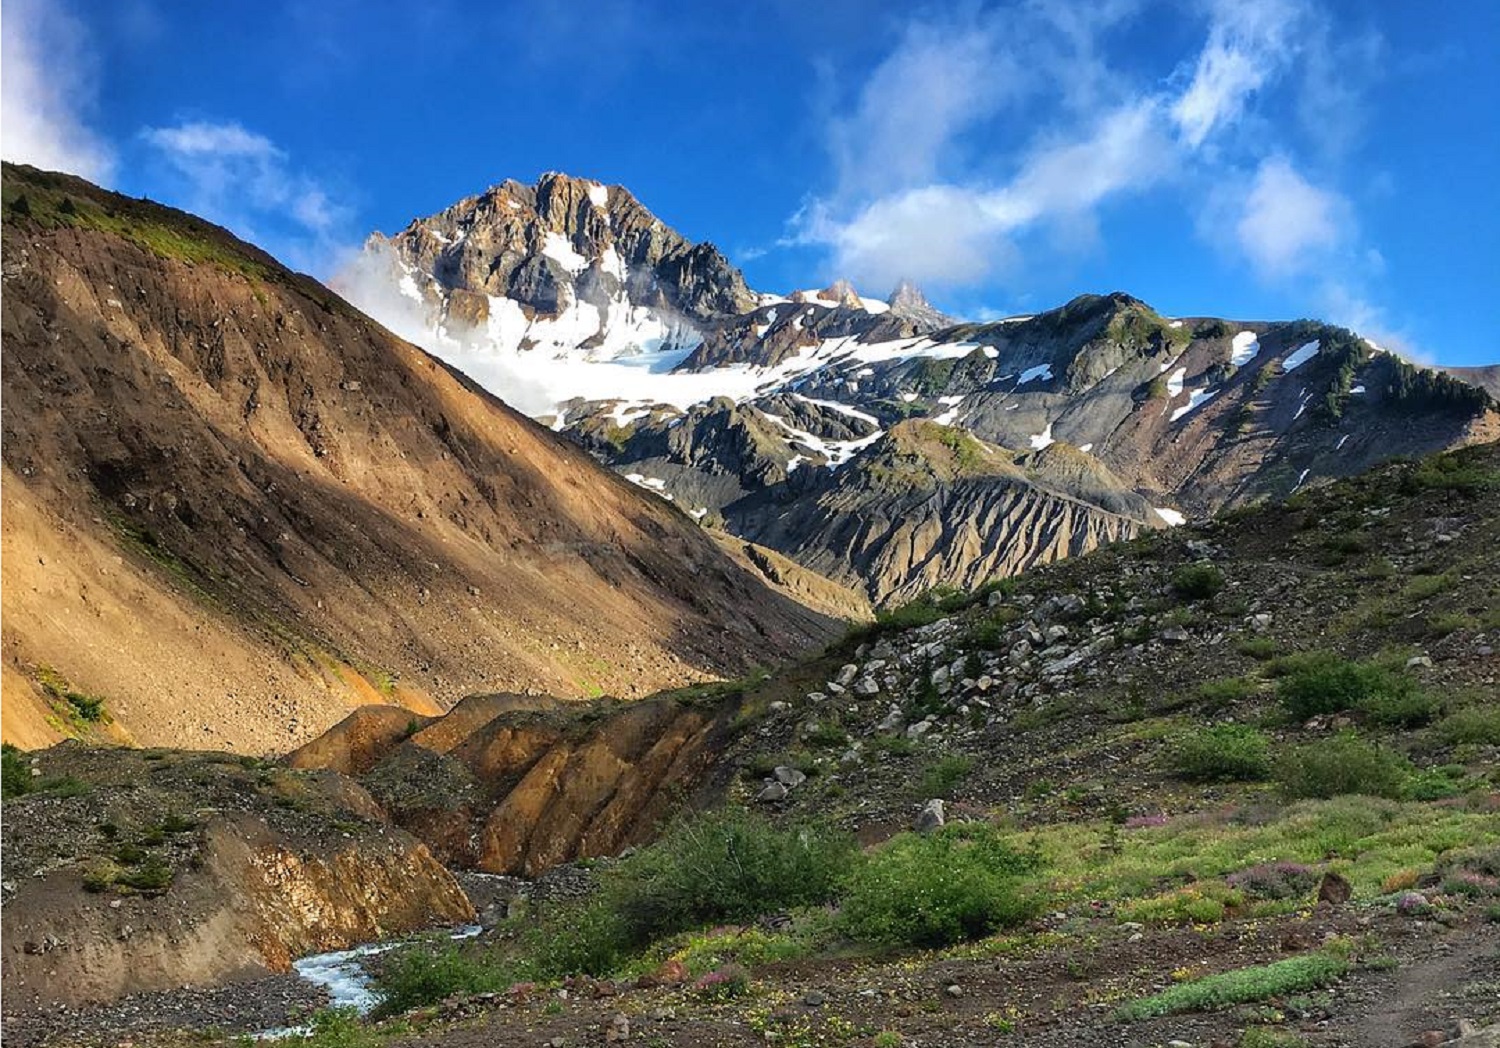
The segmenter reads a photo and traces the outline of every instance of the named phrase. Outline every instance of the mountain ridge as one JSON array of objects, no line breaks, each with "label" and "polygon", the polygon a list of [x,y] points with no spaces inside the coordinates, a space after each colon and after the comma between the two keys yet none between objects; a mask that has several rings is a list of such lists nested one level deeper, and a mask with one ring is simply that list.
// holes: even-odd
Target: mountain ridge
[{"label": "mountain ridge", "polygon": [[[674,508],[648,496],[418,348],[394,338],[313,280],[287,272],[266,254],[191,216],[102,191],[80,180],[7,165],[4,170],[5,738],[34,746],[67,734],[266,750],[316,733],[352,705],[393,699],[434,714],[466,693],[500,687],[586,696],[738,672],[752,661],[814,643],[841,625],[777,593],[766,576],[735,561]],[[89,721],[67,695],[100,697],[104,717]]]}]

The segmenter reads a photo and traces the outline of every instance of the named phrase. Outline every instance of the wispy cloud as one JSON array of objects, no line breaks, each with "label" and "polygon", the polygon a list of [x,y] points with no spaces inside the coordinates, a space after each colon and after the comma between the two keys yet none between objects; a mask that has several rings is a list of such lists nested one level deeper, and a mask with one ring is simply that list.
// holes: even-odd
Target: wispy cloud
[{"label": "wispy cloud", "polygon": [[1104,199],[1123,190],[1143,188],[1166,174],[1169,151],[1154,104],[1148,101],[1107,114],[1076,139],[1048,142],[1035,148],[1010,181],[998,186],[930,184],[879,196],[846,218],[836,217],[825,203],[816,204],[798,220],[803,241],[830,246],[835,272],[850,276],[857,284],[879,290],[907,277],[942,286],[973,284],[1013,265],[1019,255],[1013,237],[1044,221],[1065,221],[1086,215]]},{"label": "wispy cloud", "polygon": [[337,201],[316,178],[294,168],[287,153],[268,138],[235,122],[193,121],[174,126],[144,129],[139,137],[167,164],[178,180],[182,206],[223,225],[272,252],[288,264],[323,276],[333,271],[348,240],[347,229],[353,218],[353,210]]},{"label": "wispy cloud", "polygon": [[1282,70],[1294,51],[1300,25],[1307,13],[1298,0],[1218,0],[1212,9],[1208,39],[1198,55],[1189,85],[1171,105],[1171,114],[1187,146],[1196,150],[1215,129],[1232,125],[1240,118],[1251,96]]},{"label": "wispy cloud", "polygon": [[[1070,253],[1112,203],[1168,185],[1190,215],[1214,212],[1216,240],[1227,225],[1235,244],[1263,281],[1282,281],[1355,244],[1353,207],[1337,189],[1294,165],[1285,143],[1265,134],[1264,98],[1279,90],[1285,111],[1305,115],[1354,106],[1357,92],[1317,88],[1328,69],[1311,69],[1346,44],[1334,44],[1315,0],[1204,0],[1201,43],[1165,78],[1149,79],[1117,59],[1128,52],[1111,35],[1127,29],[1138,5],[1127,1],[1087,6],[1032,0],[997,13],[965,8],[959,16],[927,16],[902,32],[890,54],[864,80],[848,113],[833,120],[830,185],[793,216],[784,242],[824,249],[828,276],[845,276],[876,289],[904,277],[951,291],[1008,278],[1013,294],[1037,258]],[[1360,45],[1367,54],[1379,41],[1366,37]]]},{"label": "wispy cloud", "polygon": [[116,159],[108,143],[88,126],[85,118],[97,97],[94,54],[87,31],[60,0],[7,0],[3,12],[3,31],[0,35],[0,152],[6,159],[32,164],[41,168],[67,171],[101,183],[110,182]]},{"label": "wispy cloud", "polygon": [[1276,156],[1262,161],[1246,196],[1234,228],[1238,245],[1263,278],[1281,279],[1302,274],[1352,238],[1352,210],[1342,196],[1309,183],[1284,157]]}]

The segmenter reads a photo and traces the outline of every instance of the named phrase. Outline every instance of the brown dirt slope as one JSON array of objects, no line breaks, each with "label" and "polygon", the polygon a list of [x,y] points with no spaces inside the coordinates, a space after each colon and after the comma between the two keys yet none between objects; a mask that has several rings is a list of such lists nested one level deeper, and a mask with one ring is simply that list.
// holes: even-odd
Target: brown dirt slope
[{"label": "brown dirt slope", "polygon": [[4,738],[29,745],[99,729],[67,695],[101,698],[115,739],[266,751],[300,743],[363,703],[394,702],[433,715],[467,693],[502,690],[631,695],[788,655],[827,635],[834,626],[739,567],[676,508],[643,494],[422,352],[392,336],[313,280],[290,273],[265,254],[188,215],[102,191],[79,180],[9,165],[4,168]]}]

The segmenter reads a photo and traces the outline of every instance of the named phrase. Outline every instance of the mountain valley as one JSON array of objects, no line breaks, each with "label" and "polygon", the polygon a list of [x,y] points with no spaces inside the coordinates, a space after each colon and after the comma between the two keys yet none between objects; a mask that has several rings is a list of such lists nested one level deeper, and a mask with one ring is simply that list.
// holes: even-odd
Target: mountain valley
[{"label": "mountain valley", "polygon": [[1036,316],[972,325],[941,314],[908,284],[880,303],[844,284],[779,297],[755,292],[717,249],[679,237],[624,190],[557,175],[499,186],[368,246],[340,286],[357,306],[202,219],[10,163],[4,167],[4,885],[5,1037],[22,1045],[213,1044],[271,1032],[302,1048],[585,1044],[874,1046],[984,1044],[1321,1046],[1486,1043],[1500,1022],[1500,655],[1500,418],[1484,373],[1422,370],[1330,324],[1165,317],[1129,294],[1086,295]]}]

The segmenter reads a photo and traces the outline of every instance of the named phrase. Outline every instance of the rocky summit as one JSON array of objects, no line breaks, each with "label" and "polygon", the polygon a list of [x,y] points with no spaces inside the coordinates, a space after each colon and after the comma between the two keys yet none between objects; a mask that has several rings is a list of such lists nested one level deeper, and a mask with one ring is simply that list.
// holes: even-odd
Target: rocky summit
[{"label": "rocky summit", "polygon": [[[692,244],[654,218],[625,189],[549,174],[531,188],[510,181],[370,244],[348,281],[355,300],[581,445],[635,484],[674,502],[704,526],[771,548],[882,605],[1093,548],[1102,541],[1298,491],[1399,454],[1421,454],[1500,437],[1500,417],[1485,370],[1442,372],[1417,368],[1348,330],[1313,321],[1246,322],[1204,317],[1165,317],[1129,294],[1083,295],[1051,311],[982,324],[964,323],[934,310],[917,287],[902,283],[886,301],[863,297],[848,282],[782,295],[754,292],[710,244]],[[981,449],[987,467],[1008,464],[1003,498],[977,496],[972,477],[955,475],[949,459]],[[929,438],[915,441],[897,432],[908,420],[928,426]],[[911,470],[891,469],[896,447]]]}]

